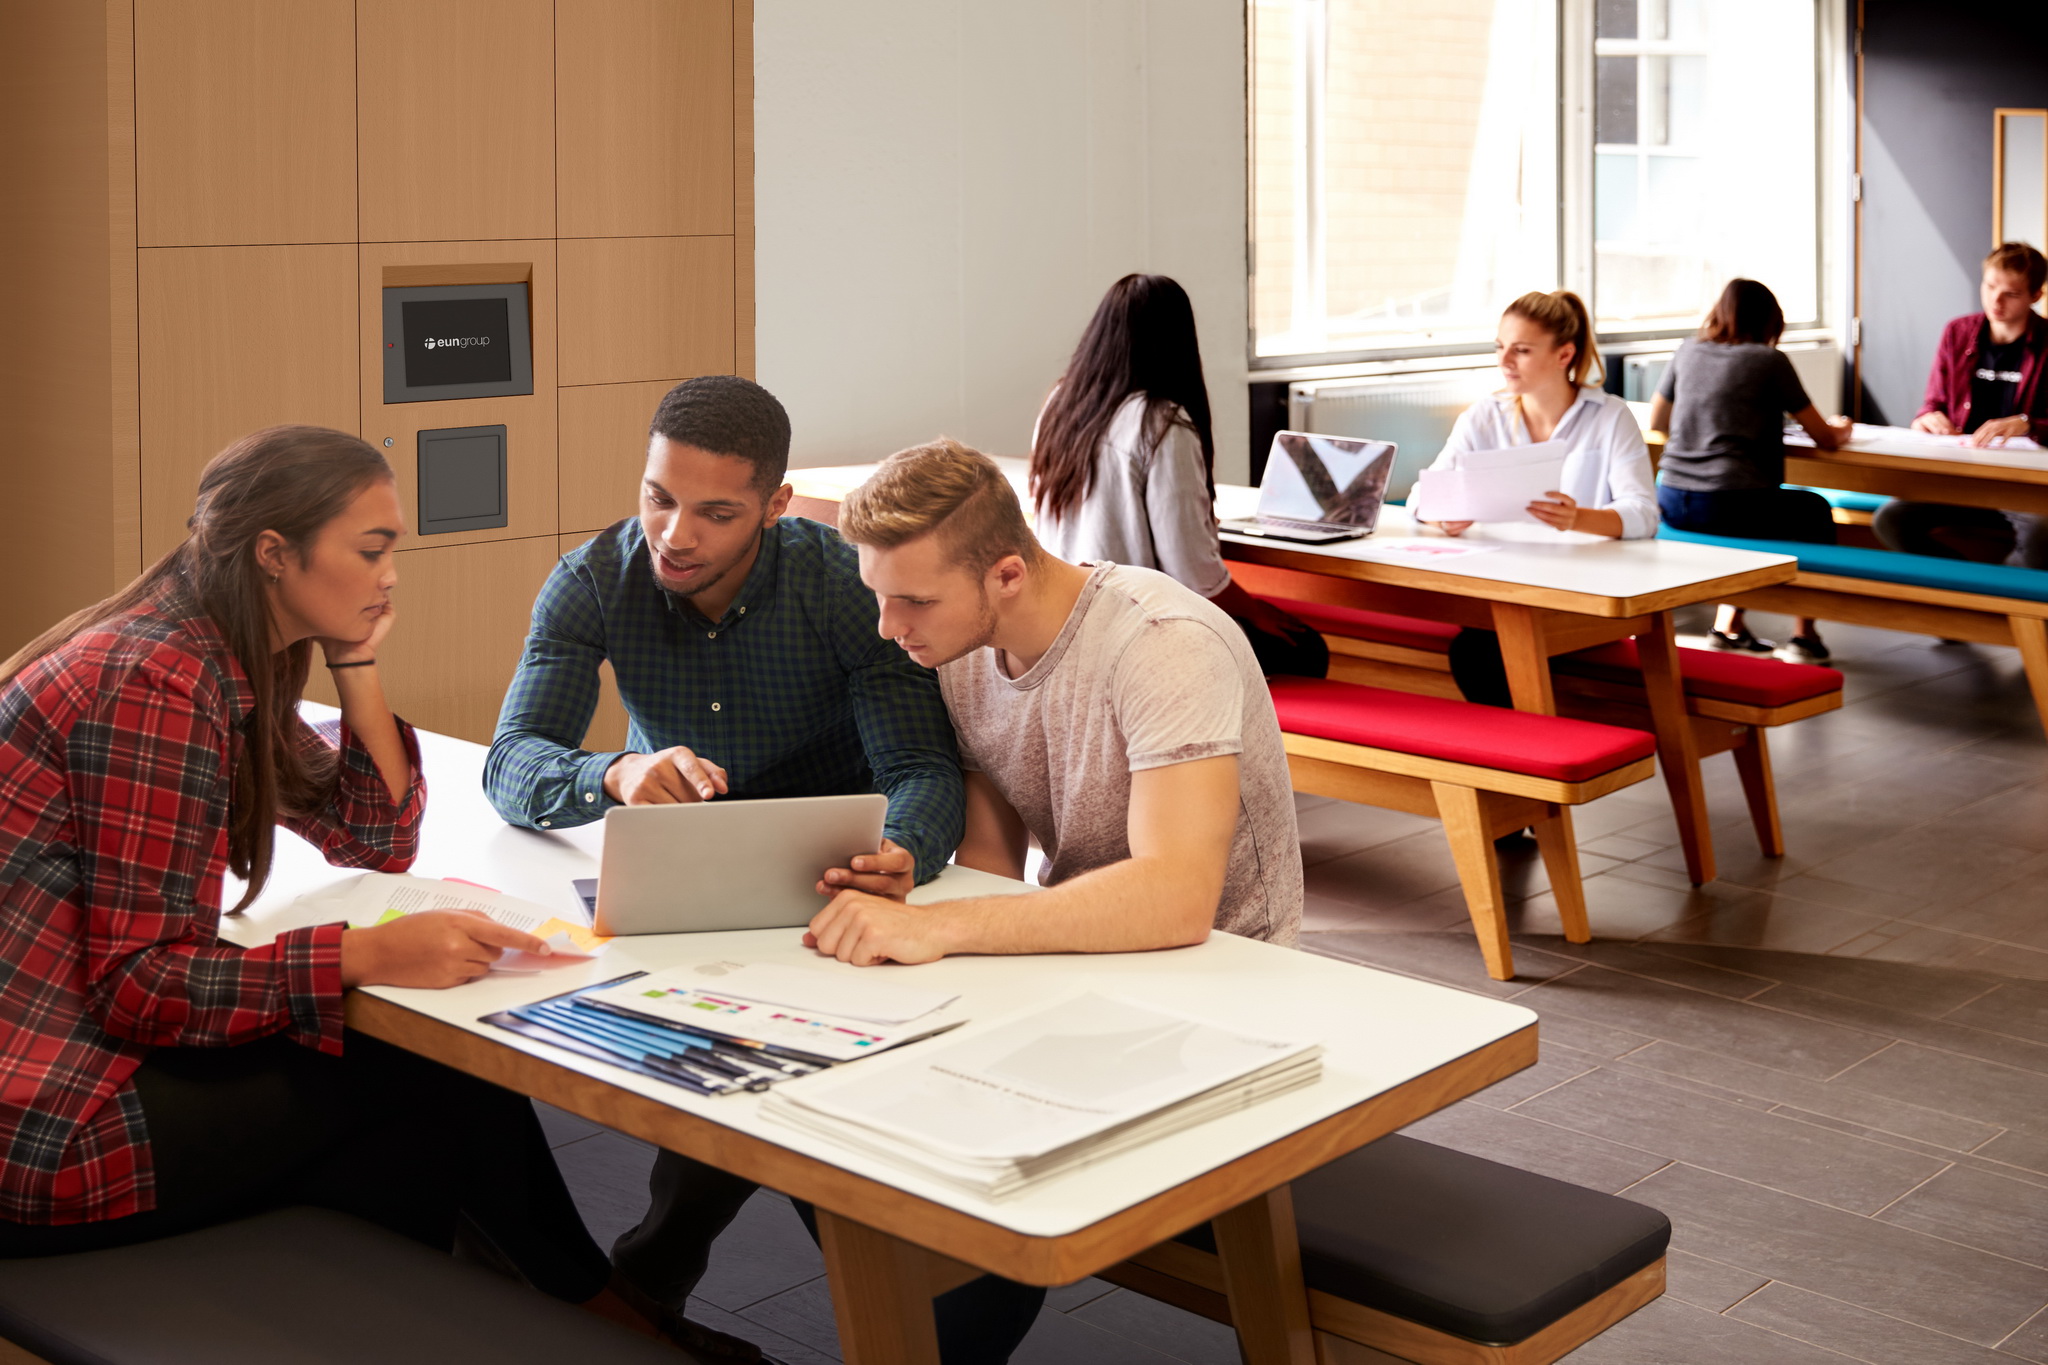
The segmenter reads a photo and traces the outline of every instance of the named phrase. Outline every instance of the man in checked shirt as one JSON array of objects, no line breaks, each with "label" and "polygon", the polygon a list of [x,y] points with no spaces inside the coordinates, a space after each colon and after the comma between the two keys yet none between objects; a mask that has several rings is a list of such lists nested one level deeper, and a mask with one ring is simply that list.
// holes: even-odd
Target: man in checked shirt
[{"label": "man in checked shirt", "polygon": [[[857,556],[828,526],[783,515],[793,491],[784,482],[791,429],[783,406],[768,391],[738,376],[708,376],[680,383],[663,398],[652,420],[638,518],[624,519],[560,560],[538,596],[520,663],[501,711],[486,767],[486,794],[508,823],[554,830],[596,821],[611,806],[882,791],[890,799],[882,848],[822,874],[820,892],[854,888],[897,897],[937,874],[961,840],[965,801],[954,736],[935,678],[877,634],[877,601],[860,581]],[[678,1314],[708,1261],[710,1245],[756,1187],[715,1168],[664,1151],[651,1176],[652,1204],[642,1223],[614,1245],[613,1261],[648,1297]],[[580,747],[597,705],[602,662],[612,667],[630,723],[625,752],[591,752]],[[673,1334],[704,1356],[754,1359],[750,1345],[675,1320]],[[956,1318],[974,1320],[972,1284]]]}]

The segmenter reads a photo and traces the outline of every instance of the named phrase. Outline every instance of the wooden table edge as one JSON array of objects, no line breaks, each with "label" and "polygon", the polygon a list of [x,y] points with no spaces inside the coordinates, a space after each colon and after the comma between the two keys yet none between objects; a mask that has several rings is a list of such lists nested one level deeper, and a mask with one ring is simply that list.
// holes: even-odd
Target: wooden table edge
[{"label": "wooden table edge", "polygon": [[1897,455],[1851,449],[1823,452],[1787,443],[1786,454],[1787,461],[1809,462],[1823,468],[1883,470],[1945,476],[1979,482],[2003,482],[2048,485],[2048,470],[1996,465],[1988,462]]},{"label": "wooden table edge", "polygon": [[652,1099],[560,1062],[512,1047],[379,997],[351,990],[344,999],[348,1027],[656,1145],[693,1157],[946,1257],[1032,1284],[1069,1284],[1275,1188],[1535,1063],[1539,1032],[1535,1022],[1098,1222],[1057,1237],[1022,1234]]}]

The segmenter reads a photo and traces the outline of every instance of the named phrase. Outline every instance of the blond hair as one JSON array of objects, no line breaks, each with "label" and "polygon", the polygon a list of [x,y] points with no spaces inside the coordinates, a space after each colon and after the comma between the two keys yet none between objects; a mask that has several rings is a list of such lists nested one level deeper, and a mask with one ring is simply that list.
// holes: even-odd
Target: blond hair
[{"label": "blond hair", "polygon": [[845,498],[840,508],[839,531],[850,542],[888,550],[930,534],[940,534],[949,562],[980,576],[1005,556],[1014,554],[1033,564],[1041,552],[1008,481],[991,457],[949,438],[943,438],[896,452],[883,461],[873,475]]},{"label": "blond hair", "polygon": [[1589,311],[1581,297],[1568,289],[1548,293],[1530,292],[1514,300],[1504,311],[1504,316],[1517,316],[1537,324],[1549,332],[1557,345],[1572,344],[1577,348],[1567,376],[1575,388],[1584,386],[1590,378],[1595,383],[1604,382],[1605,372],[1598,351]]}]

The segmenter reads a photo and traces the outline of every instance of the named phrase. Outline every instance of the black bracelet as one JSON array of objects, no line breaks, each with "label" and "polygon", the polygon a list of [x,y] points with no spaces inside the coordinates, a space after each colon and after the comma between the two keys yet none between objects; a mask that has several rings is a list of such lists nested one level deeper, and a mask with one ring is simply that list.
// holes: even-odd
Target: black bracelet
[{"label": "black bracelet", "polygon": [[366,660],[362,661],[337,663],[329,663],[325,665],[330,671],[339,669],[374,666],[376,660]]}]

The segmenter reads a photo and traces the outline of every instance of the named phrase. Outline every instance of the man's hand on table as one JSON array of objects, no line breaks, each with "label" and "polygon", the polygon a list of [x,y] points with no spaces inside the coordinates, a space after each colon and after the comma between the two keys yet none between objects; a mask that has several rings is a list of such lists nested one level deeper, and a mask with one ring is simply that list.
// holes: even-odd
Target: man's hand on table
[{"label": "man's hand on table", "polygon": [[1980,448],[2012,438],[2027,436],[2031,428],[2031,419],[2022,414],[1986,421],[1969,438],[1970,445]]},{"label": "man's hand on table", "polygon": [[1930,410],[1915,417],[1910,424],[1912,429],[1939,436],[1956,435],[1957,429],[1945,413],[1935,410]]},{"label": "man's hand on table", "polygon": [[934,961],[946,955],[948,945],[942,940],[947,918],[937,907],[912,907],[895,900],[852,889],[841,891],[810,923],[803,940],[805,946],[859,967],[887,962],[914,964]]},{"label": "man's hand on table", "polygon": [[603,778],[604,791],[612,800],[627,805],[676,804],[710,800],[728,791],[727,771],[685,747],[677,746],[651,754],[625,754],[613,762]]},{"label": "man's hand on table", "polygon": [[915,886],[915,859],[913,854],[884,837],[879,851],[854,857],[849,868],[829,868],[816,885],[817,893],[827,896],[850,889],[901,902]]}]

